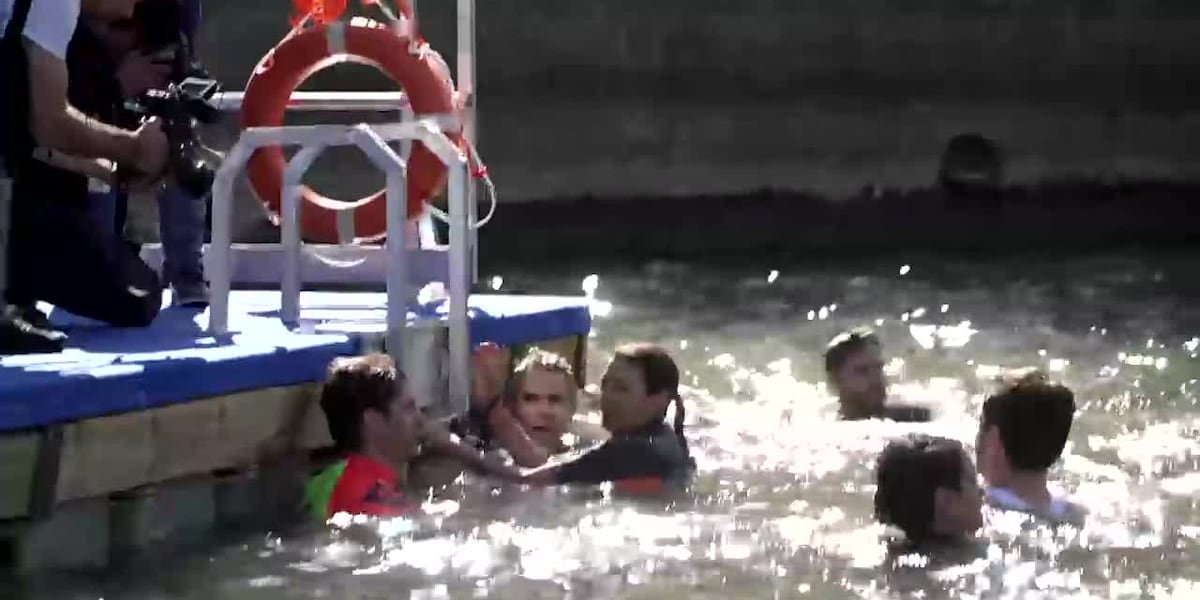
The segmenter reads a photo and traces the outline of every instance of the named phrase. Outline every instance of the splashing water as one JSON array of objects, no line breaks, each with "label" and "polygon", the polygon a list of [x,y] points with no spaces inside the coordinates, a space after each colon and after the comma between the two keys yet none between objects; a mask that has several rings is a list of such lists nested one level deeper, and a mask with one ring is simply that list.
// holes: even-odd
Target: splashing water
[{"label": "splashing water", "polygon": [[[960,598],[999,597],[1200,597],[1200,411],[1197,407],[1199,304],[1194,302],[1193,255],[1048,261],[1045,266],[1000,262],[977,264],[911,259],[896,277],[895,263],[848,264],[822,270],[791,265],[777,269],[704,267],[659,262],[640,269],[585,274],[505,271],[503,281],[524,289],[563,294],[582,288],[599,310],[589,352],[589,378],[596,382],[614,345],[635,340],[659,341],[674,352],[683,370],[691,443],[700,472],[691,494],[663,501],[628,501],[599,490],[524,490],[467,479],[430,504],[422,518],[377,524],[372,542],[352,541],[340,533],[307,531],[209,550],[202,559],[182,560],[171,569],[128,577],[105,598],[185,598],[611,598],[702,598],[873,597],[891,594]],[[1031,365],[1044,367],[1076,390],[1079,412],[1063,461],[1053,470],[1058,486],[1088,508],[1092,517],[1081,527],[1048,528],[1013,514],[990,512],[978,552],[944,564],[932,556],[890,556],[872,516],[873,458],[891,436],[915,430],[953,437],[973,445],[980,402],[1002,369]],[[933,423],[835,422],[835,402],[824,387],[820,350],[839,330],[861,324],[875,324],[885,344],[892,395],[934,404],[940,412]]]}]

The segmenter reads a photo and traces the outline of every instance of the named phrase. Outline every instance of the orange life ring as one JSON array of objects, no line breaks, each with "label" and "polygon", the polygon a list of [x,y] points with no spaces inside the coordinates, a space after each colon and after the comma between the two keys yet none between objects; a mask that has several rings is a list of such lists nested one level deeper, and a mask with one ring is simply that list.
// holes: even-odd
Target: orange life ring
[{"label": "orange life ring", "polygon": [[[378,23],[370,22],[366,24],[333,22],[298,31],[286,38],[260,61],[246,85],[241,110],[242,128],[280,126],[292,92],[308,77],[322,68],[338,62],[349,61],[364,63],[380,69],[404,89],[415,115],[452,114],[455,110],[453,82],[447,67],[438,54],[426,46],[412,53],[412,42]],[[303,186],[300,227],[306,241],[324,243],[350,242],[339,237],[338,213],[353,210],[353,241],[379,241],[386,236],[386,191],[382,190],[355,202],[353,207],[325,197]],[[446,169],[442,162],[420,142],[414,141],[407,165],[407,215],[410,219],[422,213],[424,202],[441,192],[446,182]],[[248,161],[247,174],[255,193],[266,206],[274,223],[278,226],[281,207],[282,176],[286,163],[281,147],[259,148]],[[462,139],[460,131],[447,134],[461,147]]]}]

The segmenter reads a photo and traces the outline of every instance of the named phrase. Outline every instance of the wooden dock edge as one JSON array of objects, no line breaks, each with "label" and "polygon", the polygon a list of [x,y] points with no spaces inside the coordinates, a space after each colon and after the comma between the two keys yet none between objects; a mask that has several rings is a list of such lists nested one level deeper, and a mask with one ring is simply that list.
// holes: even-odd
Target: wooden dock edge
[{"label": "wooden dock edge", "polygon": [[[320,383],[254,390],[170,406],[0,434],[0,569],[22,573],[55,569],[104,568],[146,545],[203,537],[214,527],[266,512],[282,516],[297,509],[310,453],[328,448],[332,443],[317,401]],[[509,349],[511,362],[519,359],[530,345],[558,353],[572,362],[580,386],[586,379],[587,334],[523,344]]]}]

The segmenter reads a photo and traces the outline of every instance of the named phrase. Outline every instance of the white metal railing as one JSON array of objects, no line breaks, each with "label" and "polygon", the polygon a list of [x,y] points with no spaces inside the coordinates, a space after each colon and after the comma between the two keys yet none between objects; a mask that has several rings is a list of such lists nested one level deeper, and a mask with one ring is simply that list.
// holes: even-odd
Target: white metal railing
[{"label": "white metal railing", "polygon": [[[387,233],[387,348],[400,365],[408,314],[408,269],[405,226],[407,221],[407,157],[413,141],[424,143],[448,168],[449,313],[447,317],[449,361],[449,399],[465,411],[470,393],[470,341],[468,305],[471,284],[477,281],[478,253],[475,190],[470,184],[469,159],[444,133],[461,129],[469,149],[477,144],[475,73],[475,0],[457,0],[457,90],[463,106],[461,115],[416,115],[416,121],[404,92],[292,92],[288,110],[327,111],[402,111],[401,123],[264,127],[244,129],[215,176],[212,193],[212,231],[210,249],[210,330],[213,335],[227,334],[232,252],[233,183],[255,150],[265,146],[293,145],[301,147],[288,163],[284,173],[280,222],[284,261],[281,280],[281,319],[290,324],[298,323],[300,312],[299,298],[302,287],[300,217],[302,177],[326,147],[352,145],[361,149],[371,162],[386,173]],[[222,111],[240,111],[243,92],[221,92],[213,102]],[[410,0],[413,13],[412,31],[416,31],[416,0]],[[389,146],[390,141],[401,141],[400,155]]]},{"label": "white metal railing", "polygon": [[[297,91],[292,93],[287,106],[288,111],[383,111],[402,110],[408,106],[408,97],[402,91],[371,91],[361,92],[335,91],[331,92],[321,91]],[[216,93],[211,102],[218,110],[233,112],[240,111],[244,97],[244,91],[224,91]]]},{"label": "white metal railing", "polygon": [[256,149],[264,146],[297,145],[301,147],[285,168],[280,219],[284,252],[281,288],[281,319],[289,325],[299,322],[301,285],[300,258],[302,247],[299,224],[302,176],[326,147],[352,145],[361,149],[372,163],[387,174],[387,253],[386,281],[388,301],[386,322],[388,351],[400,362],[408,316],[408,268],[404,236],[407,219],[406,164],[387,142],[407,139],[421,142],[446,165],[448,170],[449,230],[449,294],[448,337],[450,355],[449,399],[465,401],[470,391],[468,298],[471,283],[469,246],[470,224],[467,203],[468,159],[444,133],[435,120],[420,119],[412,122],[380,125],[319,125],[252,128],[243,131],[214,178],[210,280],[211,292],[209,330],[215,337],[228,333],[229,295],[232,283],[231,270],[233,198],[233,181]]}]

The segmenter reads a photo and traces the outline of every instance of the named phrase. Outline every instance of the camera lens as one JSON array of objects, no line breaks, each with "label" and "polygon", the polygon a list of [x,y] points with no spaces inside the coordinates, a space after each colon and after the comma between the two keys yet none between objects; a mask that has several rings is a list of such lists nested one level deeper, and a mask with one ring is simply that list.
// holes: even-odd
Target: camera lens
[{"label": "camera lens", "polygon": [[194,197],[206,197],[211,190],[215,175],[214,170],[204,162],[193,156],[184,155],[178,163],[174,173],[176,180],[181,187]]}]

